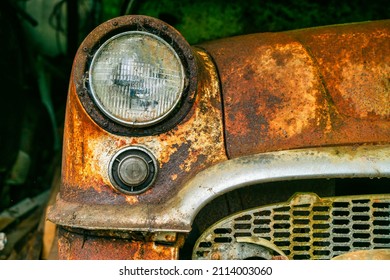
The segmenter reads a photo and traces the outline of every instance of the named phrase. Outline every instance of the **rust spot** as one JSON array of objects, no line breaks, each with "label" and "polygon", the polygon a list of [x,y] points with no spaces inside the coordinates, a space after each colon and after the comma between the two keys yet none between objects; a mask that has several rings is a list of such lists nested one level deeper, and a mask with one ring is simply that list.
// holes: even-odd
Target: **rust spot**
[{"label": "rust spot", "polygon": [[273,60],[274,60],[277,67],[283,67],[287,66],[288,68],[287,64],[289,64],[294,58],[291,52],[272,52],[271,56]]},{"label": "rust spot", "polygon": [[211,259],[214,260],[220,260],[221,258],[219,253],[217,252],[213,252],[211,255]]},{"label": "rust spot", "polygon": [[289,260],[287,257],[279,255],[275,256],[272,256],[272,260]]},{"label": "rust spot", "polygon": [[[116,147],[119,148],[123,147],[127,144],[126,141],[122,140],[124,139],[120,139],[116,141]],[[135,144],[137,143],[132,143]]]},{"label": "rust spot", "polygon": [[165,234],[165,241],[168,242],[172,243],[176,241],[176,235],[167,234],[166,236]]}]

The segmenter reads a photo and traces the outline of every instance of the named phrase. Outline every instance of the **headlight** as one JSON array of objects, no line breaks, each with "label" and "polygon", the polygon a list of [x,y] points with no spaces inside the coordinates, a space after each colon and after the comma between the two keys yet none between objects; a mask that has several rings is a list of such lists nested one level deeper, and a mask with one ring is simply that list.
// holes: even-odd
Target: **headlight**
[{"label": "headlight", "polygon": [[98,26],[85,38],[77,52],[72,69],[72,77],[78,97],[85,111],[98,126],[111,133],[124,136],[146,136],[164,133],[174,128],[190,113],[196,98],[198,77],[199,73],[195,50],[191,47],[181,34],[171,26],[157,19],[139,15],[130,15],[112,19]]},{"label": "headlight", "polygon": [[97,51],[91,63],[89,73],[90,89],[95,103],[106,116],[115,121],[126,126],[142,127],[152,125],[162,120],[176,107],[180,100],[184,89],[185,72],[180,59],[174,49],[165,41],[156,35],[141,31],[128,31],[116,35],[105,42]]}]

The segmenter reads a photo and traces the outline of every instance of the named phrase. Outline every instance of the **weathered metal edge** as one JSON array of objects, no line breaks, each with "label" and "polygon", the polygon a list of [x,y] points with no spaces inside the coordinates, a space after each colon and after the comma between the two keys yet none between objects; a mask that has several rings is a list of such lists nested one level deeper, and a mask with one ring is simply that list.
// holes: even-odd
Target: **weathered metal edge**
[{"label": "weathered metal edge", "polygon": [[269,182],[304,179],[327,178],[390,177],[390,145],[363,145],[361,146],[350,146],[311,148],[272,152],[242,157],[222,162],[200,172],[185,184],[177,194],[165,204],[125,206],[121,205],[88,205],[68,202],[58,197],[55,205],[51,207],[48,218],[58,225],[93,230],[140,231],[153,232],[166,231],[187,232],[191,231],[191,225],[198,212],[209,202],[220,195],[245,186]]}]

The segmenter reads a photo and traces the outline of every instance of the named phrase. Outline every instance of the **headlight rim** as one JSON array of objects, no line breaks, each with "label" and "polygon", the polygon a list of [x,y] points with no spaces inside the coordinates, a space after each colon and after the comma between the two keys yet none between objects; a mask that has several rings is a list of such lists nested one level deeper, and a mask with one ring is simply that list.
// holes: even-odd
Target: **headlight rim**
[{"label": "headlight rim", "polygon": [[[184,83],[185,77],[185,71],[183,66],[179,57],[175,51],[167,42],[156,35],[148,32],[142,31],[136,30],[138,31],[128,31],[122,32],[111,37],[104,42],[98,49],[95,53],[90,63],[89,76],[88,78],[89,82],[89,91],[92,97],[94,102],[103,113],[109,118],[115,122],[123,125],[127,127],[146,127],[151,126],[160,122],[164,120],[173,111],[179,103],[182,97],[185,87]],[[180,71],[183,76],[180,85],[180,91],[178,99],[175,100],[167,111],[162,113],[161,115],[155,118],[150,120],[146,120],[142,122],[131,121],[127,121],[122,118],[116,116],[99,100],[99,96],[97,91],[98,87],[92,84],[93,77],[92,70],[94,66],[99,63],[98,58],[104,54],[104,48],[111,44],[113,44],[115,40],[119,40],[124,39],[120,37],[127,37],[129,40],[131,36],[137,37],[138,36],[142,36],[149,37],[149,39],[155,39],[159,43],[161,43],[166,46],[168,50],[172,52],[174,58],[180,62]]]},{"label": "headlight rim", "polygon": [[[197,76],[198,68],[195,56],[193,50],[187,42],[179,32],[171,26],[161,20],[146,16],[130,15],[112,19],[100,25],[91,32],[85,39],[80,46],[75,58],[72,73],[73,83],[75,84],[77,94],[85,110],[94,121],[96,123],[105,130],[111,133],[122,136],[144,136],[160,134],[169,131],[179,124],[189,113],[196,98]],[[89,83],[89,69],[95,54],[106,41],[115,36],[128,31],[141,31],[149,33],[162,39],[173,48],[182,63],[184,70],[184,86],[181,98],[178,103],[172,111],[160,121],[147,126],[143,126],[135,127],[116,122],[110,118],[99,108],[94,100]]]}]

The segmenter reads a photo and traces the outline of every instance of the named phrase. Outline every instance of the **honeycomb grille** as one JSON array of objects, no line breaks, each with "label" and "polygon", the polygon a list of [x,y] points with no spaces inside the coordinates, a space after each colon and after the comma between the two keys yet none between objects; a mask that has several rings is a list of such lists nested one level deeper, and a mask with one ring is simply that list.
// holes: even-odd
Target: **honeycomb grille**
[{"label": "honeycomb grille", "polygon": [[314,194],[297,194],[287,202],[243,211],[219,221],[204,232],[195,245],[193,253],[193,259],[210,259],[213,252],[224,249],[229,244],[235,243],[237,237],[257,237],[265,239],[271,242],[284,252],[289,259],[330,259],[339,255],[352,251],[369,249],[390,248],[390,195],[372,195],[324,198],[320,198]]}]

